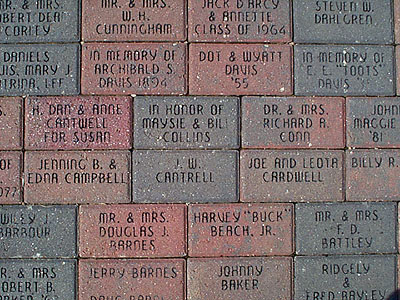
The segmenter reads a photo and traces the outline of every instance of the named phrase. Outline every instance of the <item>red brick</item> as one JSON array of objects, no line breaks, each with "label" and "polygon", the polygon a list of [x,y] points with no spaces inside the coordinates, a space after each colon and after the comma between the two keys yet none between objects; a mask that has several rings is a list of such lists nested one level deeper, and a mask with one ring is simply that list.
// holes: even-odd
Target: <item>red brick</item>
[{"label": "red brick", "polygon": [[256,300],[273,299],[278,300],[291,299],[292,277],[292,258],[251,258],[211,259],[201,258],[201,259],[188,259],[188,280],[187,284],[188,294],[187,299],[192,300],[205,299]]},{"label": "red brick", "polygon": [[188,219],[188,239],[189,255],[194,257],[243,256],[288,255],[293,254],[293,205],[289,204],[284,205],[276,204],[214,204],[210,205],[193,205],[189,206]]},{"label": "red brick", "polygon": [[249,148],[344,148],[344,98],[326,98],[318,97],[314,98],[294,97],[283,98],[255,97],[244,97],[242,101],[243,112],[242,117],[242,147]]},{"label": "red brick", "polygon": [[189,0],[188,6],[188,19],[189,41],[219,42],[287,42],[291,41],[290,5],[289,0],[273,1],[258,1],[259,5],[252,5],[247,1],[207,1],[205,6],[204,1],[193,0]]},{"label": "red brick", "polygon": [[344,151],[328,151],[306,150],[300,151],[290,150],[277,150],[273,151],[265,150],[247,150],[241,151],[240,164],[240,200],[247,202],[282,202],[315,201],[343,201],[343,157]]},{"label": "red brick", "polygon": [[164,259],[142,260],[126,260],[122,259],[114,260],[89,260],[83,259],[79,261],[79,300],[98,300],[109,299],[120,300],[124,299],[129,300],[163,300],[185,300],[185,261],[181,259],[168,260]]},{"label": "red brick", "polygon": [[131,137],[132,114],[131,101],[131,97],[80,97],[40,97],[30,98],[26,101],[25,108],[25,148],[29,150],[37,150],[41,149],[52,150],[60,149],[64,150],[79,149],[130,149],[132,144]]},{"label": "red brick", "polygon": [[189,92],[193,95],[292,95],[292,49],[290,45],[245,44],[191,44],[189,52]]},{"label": "red brick", "polygon": [[[186,29],[185,26],[185,0],[144,1],[123,1],[113,5],[103,6],[101,2],[94,0],[82,0],[82,39],[85,41],[184,41]],[[151,3],[157,3],[154,7]],[[134,2],[134,6],[130,5]]]},{"label": "red brick", "polygon": [[153,205],[103,205],[81,206],[79,213],[80,218],[79,233],[80,238],[79,247],[79,252],[81,257],[173,257],[184,256],[186,252],[186,205]]},{"label": "red brick", "polygon": [[42,204],[51,203],[130,203],[130,163],[131,157],[129,151],[95,151],[91,152],[75,151],[71,152],[39,151],[31,152],[27,151],[25,155],[25,201],[28,203],[38,203]]},{"label": "red brick", "polygon": [[81,88],[83,94],[94,94],[107,95],[124,94],[169,95],[182,94],[186,93],[186,46],[181,43],[172,44],[168,43],[115,43],[111,44],[99,43],[87,43],[82,48],[82,73]]},{"label": "red brick", "polygon": [[346,152],[346,201],[372,200],[381,201],[397,201],[400,197],[400,150],[355,150]]},{"label": "red brick", "polygon": [[22,148],[22,117],[21,119],[22,111],[22,99],[15,97],[7,97],[3,98],[0,98],[0,150],[18,150]]},{"label": "red brick", "polygon": [[13,204],[22,202],[21,185],[21,176],[22,154],[21,152],[0,152],[0,204]]}]

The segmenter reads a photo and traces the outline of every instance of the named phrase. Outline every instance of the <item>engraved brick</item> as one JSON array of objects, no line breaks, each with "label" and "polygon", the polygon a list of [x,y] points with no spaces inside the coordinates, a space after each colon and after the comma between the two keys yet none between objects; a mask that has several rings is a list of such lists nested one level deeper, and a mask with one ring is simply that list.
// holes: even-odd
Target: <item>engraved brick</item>
[{"label": "engraved brick", "polygon": [[188,15],[188,19],[189,41],[216,42],[287,42],[291,41],[291,28],[290,7],[289,0],[276,1],[206,1],[189,0]]},{"label": "engraved brick", "polygon": [[61,149],[65,150],[72,149],[131,149],[131,120],[132,110],[130,97],[34,97],[26,99],[25,112],[25,148],[33,150],[46,149]]},{"label": "engraved brick", "polygon": [[294,63],[295,70],[294,75],[295,95],[326,96],[343,96],[347,95],[360,96],[389,96],[394,95],[394,48],[391,46],[365,46],[357,45],[353,46],[313,45],[298,45],[294,47]]},{"label": "engraved brick", "polygon": [[81,206],[79,214],[80,218],[79,233],[80,231],[80,247],[79,251],[81,257],[173,257],[184,256],[186,252],[186,206],[182,204],[168,205],[163,204],[155,205],[111,205]]},{"label": "engraved brick", "polygon": [[393,44],[393,13],[391,0],[372,1],[366,2],[361,0],[357,0],[345,3],[326,2],[321,2],[309,0],[293,1],[294,35],[294,41],[298,43],[332,43],[355,44]]},{"label": "engraved brick", "polygon": [[271,299],[290,299],[292,293],[291,289],[292,283],[292,258],[242,258],[220,259],[203,259],[188,259],[188,300],[213,299],[230,299],[234,300],[245,299],[259,300],[266,299],[266,294]]},{"label": "engraved brick", "polygon": [[361,256],[339,256],[317,257],[295,257],[294,300],[306,299],[312,297],[323,297],[329,299],[344,299],[357,296],[370,299],[386,299],[396,288],[396,256],[390,256],[378,255],[372,256],[365,255]]},{"label": "engraved brick", "polygon": [[80,151],[68,152],[36,151],[38,152],[25,152],[25,202],[30,203],[130,203],[130,155],[129,151],[108,151],[84,152]]},{"label": "engraved brick", "polygon": [[290,45],[239,44],[191,44],[189,47],[189,93],[195,95],[288,95],[292,94],[292,49]]},{"label": "engraved brick", "polygon": [[317,204],[296,204],[296,250],[297,254],[306,255],[331,254],[368,254],[397,253],[396,233],[397,221],[397,205],[394,203],[386,203],[364,202],[363,203]]},{"label": "engraved brick", "polygon": [[22,100],[19,98],[0,98],[0,150],[18,150],[22,148]]},{"label": "engraved brick", "polygon": [[97,94],[106,95],[123,94],[168,95],[182,94],[186,93],[186,46],[180,43],[174,44],[162,43],[116,43],[112,44],[98,43],[91,43],[83,45],[82,56],[82,94]]},{"label": "engraved brick", "polygon": [[6,0],[1,2],[0,9],[2,12],[2,26],[0,29],[0,39],[1,43],[54,42],[78,42],[80,37],[80,0],[38,1],[10,0]]},{"label": "engraved brick", "polygon": [[269,201],[267,202],[316,201],[338,201],[343,200],[343,181],[342,177],[343,171],[343,151],[287,151],[247,150],[241,152],[240,165],[240,184],[241,200],[248,202],[256,201],[260,202]]},{"label": "engraved brick", "polygon": [[189,206],[188,217],[188,239],[189,255],[194,257],[198,256],[202,257],[219,256],[251,256],[280,255],[291,255],[293,251],[293,205],[289,204],[284,205],[276,204],[272,205],[266,204],[214,204],[210,205],[193,205]]},{"label": "engraved brick", "polygon": [[185,19],[185,0],[144,1],[127,1],[119,2],[115,1],[101,2],[93,0],[82,0],[83,15],[82,38],[85,41],[184,41],[186,32]]},{"label": "engraved brick", "polygon": [[344,110],[344,98],[294,98],[244,97],[242,101],[243,112],[242,119],[242,146],[246,148],[344,148],[344,122],[343,118]]},{"label": "engraved brick", "polygon": [[399,98],[348,98],[346,105],[347,116],[346,121],[347,146],[350,147],[374,148],[381,147],[389,147],[391,148],[400,147],[400,137],[398,134],[398,129],[400,126],[400,105]]},{"label": "engraved brick", "polygon": [[34,95],[74,95],[79,94],[80,88],[80,46],[77,44],[58,44],[34,45],[28,44],[20,45],[0,45],[0,65],[2,65],[0,74],[0,95],[11,96]]},{"label": "engraved brick", "polygon": [[21,184],[22,158],[22,152],[0,152],[0,204],[19,204],[22,200]]},{"label": "engraved brick", "polygon": [[76,285],[75,281],[76,273],[76,260],[32,260],[8,259],[6,260],[0,260],[0,283],[2,287],[2,291],[1,296],[5,299],[28,299],[32,300],[49,299],[70,300],[76,298]]},{"label": "engraved brick", "polygon": [[234,202],[238,200],[237,191],[237,177],[238,169],[237,167],[238,159],[236,151],[209,151],[202,150],[198,151],[134,151],[132,160],[133,162],[133,202]]},{"label": "engraved brick", "polygon": [[2,221],[0,225],[0,256],[4,258],[17,258],[25,257],[40,258],[76,257],[76,206],[16,206],[0,206],[0,216]]},{"label": "engraved brick", "polygon": [[80,260],[79,265],[79,299],[83,300],[104,299],[128,299],[132,300],[147,299],[160,299],[181,300],[185,300],[185,261],[182,259],[166,260],[167,259],[127,260],[119,259],[117,260]]},{"label": "engraved brick", "polygon": [[235,97],[226,97],[222,98],[218,97],[136,97],[134,103],[134,149],[184,149],[207,148],[229,148],[234,149],[239,147],[239,99]]},{"label": "engraved brick", "polygon": [[378,200],[376,201],[392,200],[396,201],[400,196],[400,181],[398,180],[400,175],[400,150],[354,150],[346,152],[346,200],[350,201],[369,200]]}]

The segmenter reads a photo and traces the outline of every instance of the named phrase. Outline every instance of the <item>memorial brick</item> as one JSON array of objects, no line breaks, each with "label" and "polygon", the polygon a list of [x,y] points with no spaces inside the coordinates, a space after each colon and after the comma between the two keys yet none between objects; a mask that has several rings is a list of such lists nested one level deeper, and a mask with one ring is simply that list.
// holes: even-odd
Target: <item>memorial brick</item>
[{"label": "memorial brick", "polygon": [[140,1],[110,1],[82,0],[82,18],[83,22],[82,31],[82,39],[85,41],[185,41],[186,25],[185,19],[186,1],[182,0]]},{"label": "memorial brick", "polygon": [[292,49],[290,45],[250,44],[189,44],[189,93],[193,95],[292,95]]},{"label": "memorial brick", "polygon": [[150,205],[101,205],[81,206],[79,212],[80,219],[79,230],[80,235],[79,248],[79,252],[81,257],[165,257],[173,257],[184,256],[186,253],[186,206],[182,204],[167,205],[165,204]]},{"label": "memorial brick", "polygon": [[114,43],[110,44],[104,43],[88,43],[83,46],[82,55],[82,94],[88,94],[111,95],[120,94],[129,95],[133,94],[156,95],[177,95],[186,93],[186,71],[187,67],[186,62],[186,45],[182,43]]},{"label": "memorial brick", "polygon": [[10,259],[0,260],[0,275],[1,295],[4,300],[13,299],[40,300],[47,299],[70,300],[76,298],[76,260],[64,260]]},{"label": "memorial brick", "polygon": [[69,152],[39,151],[27,151],[25,155],[25,202],[39,204],[56,203],[64,204],[69,203],[130,203],[130,151],[99,151],[87,152],[79,151]]},{"label": "memorial brick", "polygon": [[376,200],[377,201],[395,201],[399,199],[400,195],[400,183],[399,179],[400,175],[400,150],[351,150],[346,152],[346,200],[351,201]]},{"label": "memorial brick", "polygon": [[244,256],[289,255],[293,254],[293,205],[289,204],[282,205],[278,204],[209,204],[207,205],[190,205],[188,213],[188,238],[189,256],[194,257]]},{"label": "memorial brick", "polygon": [[134,106],[134,149],[188,149],[211,148],[235,149],[239,148],[239,99],[234,97],[142,97],[135,97]]},{"label": "memorial brick", "polygon": [[3,0],[0,4],[0,11],[2,12],[0,18],[0,43],[30,43],[45,42],[49,43],[58,42],[79,42],[80,36],[80,0],[41,0],[35,1],[29,0]]},{"label": "memorial brick", "polygon": [[238,179],[238,155],[237,151],[209,151],[205,150],[193,151],[161,151],[151,150],[149,151],[133,151],[133,155],[132,159],[133,165],[132,169],[133,189],[133,202],[215,202],[236,202],[238,199],[237,185]]},{"label": "memorial brick", "polygon": [[344,148],[344,98],[325,98],[319,97],[315,98],[291,97],[286,98],[264,97],[243,97],[242,100],[242,147],[247,148],[273,148],[277,149],[282,148]]},{"label": "memorial brick", "polygon": [[294,47],[294,75],[295,95],[304,96],[390,96],[395,95],[395,89],[394,48],[391,46],[336,45],[298,45]]},{"label": "memorial brick", "polygon": [[232,258],[218,259],[194,258],[188,260],[187,272],[188,288],[187,300],[214,299],[225,299],[240,300],[244,299],[261,300],[268,298],[277,300],[290,299],[292,294],[292,258]]},{"label": "memorial brick", "polygon": [[89,260],[85,259],[80,261],[79,266],[79,300],[86,300],[120,299],[135,300],[159,300],[163,299],[174,300],[185,300],[185,261],[182,259],[162,259],[128,260],[123,259],[113,260]]},{"label": "memorial brick", "polygon": [[294,264],[295,269],[294,284],[294,300],[315,299],[349,299],[359,297],[359,299],[387,299],[390,294],[396,290],[396,256],[377,255],[373,256],[364,255],[362,256],[338,256],[316,257],[295,257]]},{"label": "memorial brick", "polygon": [[36,45],[32,44],[6,45],[0,45],[0,96],[46,95],[74,95],[79,94],[80,88],[80,46],[77,44],[48,44]]},{"label": "memorial brick", "polygon": [[319,43],[360,44],[392,44],[394,39],[393,28],[393,9],[392,0],[385,0],[365,1],[359,0],[347,1],[327,1],[297,0],[293,3],[294,35],[294,41],[297,43]]},{"label": "memorial brick", "polygon": [[397,205],[394,203],[390,203],[362,202],[364,203],[316,204],[296,204],[296,253],[302,255],[341,254],[368,254],[397,253],[397,245],[396,241],[397,231]]},{"label": "memorial brick", "polygon": [[245,202],[288,202],[309,201],[313,202],[324,201],[339,201],[343,200],[343,151],[302,151],[286,150],[282,151],[254,150],[246,150],[241,152],[240,165],[240,199]]},{"label": "memorial brick", "polygon": [[32,97],[27,99],[25,103],[25,148],[29,150],[55,150],[60,149],[64,150],[79,149],[131,149],[131,144],[132,110],[130,97],[97,97],[77,96],[75,97]]},{"label": "memorial brick", "polygon": [[347,144],[348,147],[370,148],[393,148],[400,147],[400,136],[397,131],[400,127],[400,98],[348,98],[346,105],[347,116],[346,120],[347,124],[346,126]]},{"label": "memorial brick", "polygon": [[76,228],[77,224],[76,206],[15,206],[0,206],[0,257],[5,258],[58,258],[65,257],[72,258],[76,256],[77,240]]},{"label": "memorial brick", "polygon": [[289,0],[271,1],[234,0],[216,1],[204,1],[190,0],[188,3],[188,19],[189,41],[194,42],[291,42],[291,9]]}]

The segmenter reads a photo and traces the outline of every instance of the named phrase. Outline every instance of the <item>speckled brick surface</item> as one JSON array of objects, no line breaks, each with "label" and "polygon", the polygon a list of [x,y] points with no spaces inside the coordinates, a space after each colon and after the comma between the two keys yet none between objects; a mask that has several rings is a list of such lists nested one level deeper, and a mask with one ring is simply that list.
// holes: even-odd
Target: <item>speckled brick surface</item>
[{"label": "speckled brick surface", "polygon": [[400,116],[400,0],[337,0],[329,1],[293,0],[0,0],[0,300],[262,300],[396,300],[388,296],[399,288]]}]

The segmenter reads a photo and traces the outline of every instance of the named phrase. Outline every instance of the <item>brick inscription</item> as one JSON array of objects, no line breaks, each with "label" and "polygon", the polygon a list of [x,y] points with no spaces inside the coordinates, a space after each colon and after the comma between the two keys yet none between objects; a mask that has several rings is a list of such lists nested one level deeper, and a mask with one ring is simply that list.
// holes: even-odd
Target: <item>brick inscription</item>
[{"label": "brick inscription", "polygon": [[183,256],[186,252],[186,209],[185,205],[166,205],[117,205],[103,206],[99,205],[91,206],[81,206],[79,211],[80,221],[79,230],[80,234],[79,251],[81,257],[172,257]]},{"label": "brick inscription", "polygon": [[212,256],[217,256],[288,255],[292,254],[293,227],[293,208],[292,204],[284,205],[252,204],[212,204],[208,205],[190,205],[188,215],[188,236],[189,256],[199,256],[203,257]]}]

